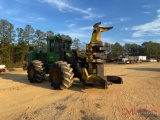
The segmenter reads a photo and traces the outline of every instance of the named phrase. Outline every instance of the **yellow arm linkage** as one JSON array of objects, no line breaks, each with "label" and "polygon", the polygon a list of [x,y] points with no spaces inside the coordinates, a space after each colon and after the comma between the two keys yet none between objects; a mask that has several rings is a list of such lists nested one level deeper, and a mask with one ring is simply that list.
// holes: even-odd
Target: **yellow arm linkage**
[{"label": "yellow arm linkage", "polygon": [[102,41],[101,40],[101,32],[104,32],[109,30],[113,28],[114,27],[102,27],[98,26],[102,23],[100,22],[95,24],[94,23],[93,28],[94,28],[92,33],[92,37],[90,42]]}]

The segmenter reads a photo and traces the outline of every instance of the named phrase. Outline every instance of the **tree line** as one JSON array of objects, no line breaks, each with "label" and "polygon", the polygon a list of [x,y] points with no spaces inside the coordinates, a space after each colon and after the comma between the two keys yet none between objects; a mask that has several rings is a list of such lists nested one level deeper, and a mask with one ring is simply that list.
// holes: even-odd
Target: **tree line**
[{"label": "tree line", "polygon": [[[14,25],[8,21],[4,19],[1,19],[0,22],[0,64],[4,64],[8,67],[15,67],[22,66],[24,59],[26,53],[31,50],[36,50],[46,48],[46,40],[47,36],[54,36],[54,32],[53,31],[49,31],[45,32],[39,29],[34,29],[31,25],[27,24],[24,28],[14,28]],[[109,45],[108,53],[108,58],[113,59],[120,55],[125,55],[123,54],[132,55],[145,55],[149,58],[155,58],[160,59],[160,43],[155,43],[151,41],[149,42],[145,42],[141,45],[133,44],[126,44],[122,46],[121,44],[117,43]],[[81,53],[85,54],[85,49],[86,43],[82,42],[78,39],[76,37],[73,41],[72,48],[77,49],[78,53],[82,52]]]},{"label": "tree line", "polygon": [[109,59],[116,59],[117,57],[122,55],[125,56],[129,55],[130,56],[147,56],[148,60],[150,58],[160,59],[160,43],[156,43],[151,41],[147,42],[142,43],[142,45],[133,44],[129,44],[127,43],[124,45],[122,45],[117,42],[114,44],[109,45],[108,56]]},{"label": "tree line", "polygon": [[22,65],[24,58],[26,53],[31,50],[35,50],[41,48],[45,48],[46,46],[46,36],[53,36],[55,32],[51,31],[44,32],[41,30],[37,29],[35,30],[32,26],[28,24],[23,28],[17,28],[15,29],[13,24],[8,21],[4,19],[1,19],[0,22],[0,64],[4,64],[8,67],[14,67]]}]

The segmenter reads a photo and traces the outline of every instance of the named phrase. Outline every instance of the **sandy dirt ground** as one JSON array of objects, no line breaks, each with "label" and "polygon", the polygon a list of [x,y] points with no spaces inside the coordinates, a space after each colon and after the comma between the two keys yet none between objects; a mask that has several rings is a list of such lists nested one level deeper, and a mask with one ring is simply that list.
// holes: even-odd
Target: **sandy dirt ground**
[{"label": "sandy dirt ground", "polygon": [[8,72],[0,74],[0,120],[160,120],[160,63],[138,63],[136,64],[127,65],[109,64],[105,64],[105,74],[112,75],[117,75],[123,78],[124,84],[116,84],[110,85],[108,89],[103,89],[95,87],[84,88],[79,81],[75,80],[75,81],[71,88],[64,90],[55,90],[51,87],[50,82],[46,80],[42,83],[37,83],[33,84],[29,83],[27,77],[27,73],[21,69],[10,69]]}]

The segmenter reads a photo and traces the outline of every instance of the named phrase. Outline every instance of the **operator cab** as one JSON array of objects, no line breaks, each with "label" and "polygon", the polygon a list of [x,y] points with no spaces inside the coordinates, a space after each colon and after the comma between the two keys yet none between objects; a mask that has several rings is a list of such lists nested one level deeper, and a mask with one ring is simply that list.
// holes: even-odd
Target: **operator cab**
[{"label": "operator cab", "polygon": [[58,35],[60,34],[57,35],[53,37],[47,37],[48,49],[49,47],[48,51],[51,52],[60,52],[60,49],[61,51],[63,47],[64,50],[71,50],[72,39],[68,36],[62,35]]},{"label": "operator cab", "polygon": [[61,35],[61,39],[62,39],[61,43],[64,50],[70,50],[71,48],[72,40],[69,36]]}]

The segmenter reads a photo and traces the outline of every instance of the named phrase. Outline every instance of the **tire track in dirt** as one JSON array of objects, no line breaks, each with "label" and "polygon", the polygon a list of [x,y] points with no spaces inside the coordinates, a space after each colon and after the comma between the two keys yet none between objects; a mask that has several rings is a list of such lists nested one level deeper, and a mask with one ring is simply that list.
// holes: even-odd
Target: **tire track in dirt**
[{"label": "tire track in dirt", "polygon": [[[101,108],[100,100],[101,101],[102,96],[97,98],[96,100],[93,96],[89,96],[90,95],[87,93],[80,93],[74,92],[73,94],[69,94],[63,98],[62,99],[58,99],[51,104],[45,105],[45,106],[40,108],[33,112],[37,114],[33,114],[30,116],[35,116],[33,117],[37,119],[41,118],[42,120],[44,114],[48,113],[47,119],[74,119],[72,118],[77,119],[97,119],[102,120],[107,117],[103,115],[95,115],[98,113],[94,111],[96,110],[97,112],[97,108],[99,112]],[[23,115],[25,116],[20,116],[24,118],[26,117],[26,114]],[[31,117],[27,116],[27,118],[31,119]],[[88,96],[90,97],[88,99],[87,96]]]},{"label": "tire track in dirt", "polygon": [[[68,107],[64,104],[64,101],[70,98],[71,95],[73,97],[75,93],[68,93],[68,89],[67,91],[56,91],[56,92],[49,94],[46,95],[48,100],[47,99],[48,103],[42,105],[40,104],[35,105],[36,106],[32,107],[37,109],[28,109],[25,111],[23,113],[20,117],[21,118],[27,118],[28,120],[33,118],[37,119],[39,119],[37,118],[42,119],[44,114],[48,114],[48,117],[57,115],[61,114],[63,110],[64,110]],[[42,102],[45,102],[44,98],[43,101],[41,98],[44,96],[40,96],[39,99],[41,99]],[[33,105],[35,104],[36,100],[35,99],[32,103]],[[60,95],[60,92],[63,94],[64,94],[63,97]],[[54,95],[54,99],[52,102],[51,98],[52,100]],[[29,106],[31,106],[31,102],[30,105],[28,103],[28,107]],[[17,119],[19,119],[18,117]]]},{"label": "tire track in dirt", "polygon": [[30,85],[17,85],[15,86],[14,86],[6,88],[0,88],[0,92],[6,92],[14,90],[21,90],[27,87],[30,87]]}]

